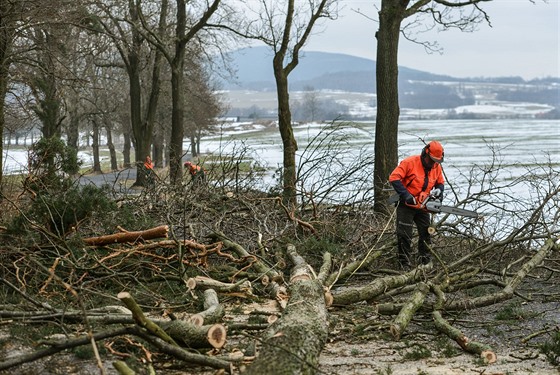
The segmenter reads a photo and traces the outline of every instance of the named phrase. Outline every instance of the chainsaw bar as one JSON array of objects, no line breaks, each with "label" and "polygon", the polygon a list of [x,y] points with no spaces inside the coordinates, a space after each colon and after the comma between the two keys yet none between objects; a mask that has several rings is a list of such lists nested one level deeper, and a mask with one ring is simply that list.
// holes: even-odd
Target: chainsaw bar
[{"label": "chainsaw bar", "polygon": [[441,212],[446,213],[476,218],[480,215],[474,211],[463,209],[451,206],[446,206],[442,205],[440,201],[428,201],[424,207],[429,211],[437,213]]}]

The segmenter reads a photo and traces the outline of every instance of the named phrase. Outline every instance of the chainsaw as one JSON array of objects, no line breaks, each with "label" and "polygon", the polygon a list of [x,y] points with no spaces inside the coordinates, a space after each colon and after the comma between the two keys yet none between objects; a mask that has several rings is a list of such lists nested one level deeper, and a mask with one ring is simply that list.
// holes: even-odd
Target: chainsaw
[{"label": "chainsaw", "polygon": [[[414,205],[406,204],[408,206],[412,208],[425,210],[432,213],[445,213],[469,217],[476,218],[479,216],[477,212],[473,211],[452,206],[443,205],[439,199],[431,194],[425,192],[421,192],[418,203]],[[399,195],[395,194],[388,199],[388,203],[393,204],[397,203],[399,200]]]}]

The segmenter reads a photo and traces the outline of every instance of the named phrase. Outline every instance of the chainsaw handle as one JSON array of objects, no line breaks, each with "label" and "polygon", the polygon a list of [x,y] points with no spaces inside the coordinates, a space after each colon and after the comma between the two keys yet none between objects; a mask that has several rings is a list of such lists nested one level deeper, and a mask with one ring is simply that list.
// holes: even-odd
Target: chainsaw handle
[{"label": "chainsaw handle", "polygon": [[413,205],[409,204],[405,202],[405,204],[409,207],[417,209],[425,209],[426,204],[430,198],[430,194],[426,192],[421,192],[415,199],[417,203]]}]

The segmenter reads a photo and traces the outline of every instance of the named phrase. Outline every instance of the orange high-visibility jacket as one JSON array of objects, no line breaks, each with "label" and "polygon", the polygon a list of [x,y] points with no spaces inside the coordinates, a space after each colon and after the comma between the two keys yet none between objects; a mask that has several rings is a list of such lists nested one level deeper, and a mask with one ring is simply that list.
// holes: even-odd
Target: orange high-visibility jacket
[{"label": "orange high-visibility jacket", "polygon": [[444,180],[441,166],[439,163],[435,163],[428,174],[428,183],[425,189],[422,190],[425,182],[425,171],[421,159],[421,155],[415,155],[404,159],[393,171],[389,177],[389,182],[400,180],[411,195],[417,198],[422,191],[427,192],[437,185],[444,185]]},{"label": "orange high-visibility jacket", "polygon": [[194,176],[195,175],[202,170],[202,167],[198,165],[193,164],[189,164],[191,165],[188,165],[189,173]]}]

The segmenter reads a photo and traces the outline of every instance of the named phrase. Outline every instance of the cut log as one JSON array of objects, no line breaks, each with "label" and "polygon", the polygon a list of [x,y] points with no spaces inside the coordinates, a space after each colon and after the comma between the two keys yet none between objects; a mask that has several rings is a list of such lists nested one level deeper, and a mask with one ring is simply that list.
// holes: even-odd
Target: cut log
[{"label": "cut log", "polygon": [[109,235],[86,238],[82,240],[86,245],[93,246],[102,246],[117,243],[134,243],[143,240],[147,240],[159,238],[167,238],[168,234],[168,225],[164,225],[142,231],[134,231],[132,232],[126,231]]},{"label": "cut log", "polygon": [[429,290],[429,286],[425,282],[420,282],[417,286],[415,291],[411,297],[403,307],[397,316],[393,321],[390,327],[390,331],[393,336],[396,340],[399,340],[402,333],[406,328],[410,322],[415,313],[423,304],[427,294]]},{"label": "cut log", "polygon": [[[295,247],[288,245],[288,253],[296,265],[293,273],[298,275],[295,281],[289,285],[290,296],[289,302],[281,318],[274,323],[265,333],[263,340],[263,345],[257,358],[247,369],[244,375],[281,374],[311,374],[316,372],[319,356],[326,342],[328,335],[327,310],[325,304],[323,287],[321,282],[313,277],[311,269],[305,264],[299,262],[303,259],[295,253]],[[301,269],[308,269],[309,277],[302,277]]]},{"label": "cut log", "polygon": [[186,284],[188,288],[192,290],[197,289],[213,289],[218,292],[224,293],[233,292],[242,292],[247,294],[252,295],[252,286],[250,281],[246,280],[241,280],[236,283],[225,283],[208,277],[202,276],[196,276],[187,280]]},{"label": "cut log", "polygon": [[496,354],[493,351],[490,346],[473,341],[471,341],[459,330],[453,327],[444,319],[439,311],[434,311],[432,314],[436,328],[441,332],[445,334],[458,343],[465,351],[480,355],[486,363],[492,363],[496,362],[497,358]]},{"label": "cut log", "polygon": [[212,367],[218,369],[223,369],[228,373],[232,373],[232,366],[230,361],[228,361],[214,357],[190,352],[178,346],[171,345],[158,338],[147,333],[134,325],[135,330],[134,334],[144,339],[155,346],[163,352],[188,363],[204,366]]},{"label": "cut log", "polygon": [[211,324],[219,322],[222,320],[225,314],[225,311],[222,305],[220,305],[216,291],[212,289],[208,289],[204,291],[204,310],[196,314],[192,315],[189,319],[190,322],[197,326],[201,326],[204,324]]},{"label": "cut log", "polygon": [[424,276],[423,272],[419,269],[426,266],[421,266],[401,275],[390,276],[374,280],[374,281],[360,288],[355,288],[339,292],[333,291],[333,296],[334,298],[333,305],[347,305],[358,302],[370,300],[392,289],[416,282]]},{"label": "cut log", "polygon": [[162,327],[168,335],[182,346],[190,348],[208,348],[212,347],[218,349],[223,347],[226,341],[226,330],[224,326],[220,324],[207,325],[203,326],[197,326],[189,322],[180,320],[175,320],[164,324],[163,323]]},{"label": "cut log", "polygon": [[177,343],[167,334],[163,331],[161,327],[146,317],[141,309],[136,302],[128,292],[120,292],[117,296],[125,305],[132,313],[134,319],[137,324],[142,327],[145,328],[153,334],[160,338],[166,342],[173,345],[177,345]]}]

